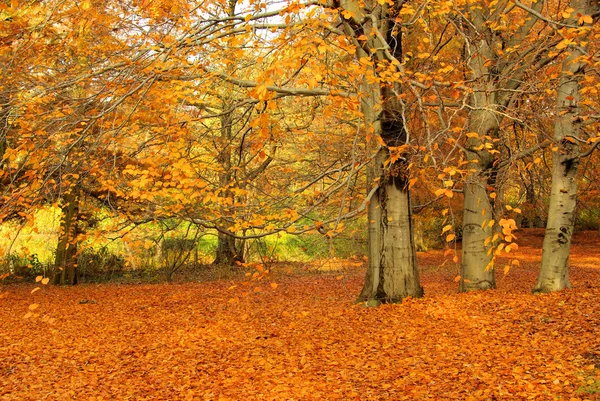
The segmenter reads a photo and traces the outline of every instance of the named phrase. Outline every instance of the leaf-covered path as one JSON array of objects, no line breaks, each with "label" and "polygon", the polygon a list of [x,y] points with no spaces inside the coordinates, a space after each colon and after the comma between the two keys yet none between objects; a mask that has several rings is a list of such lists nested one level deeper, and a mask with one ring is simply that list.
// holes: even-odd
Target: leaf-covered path
[{"label": "leaf-covered path", "polygon": [[[499,279],[499,290],[456,295],[456,266],[432,267],[441,264],[441,251],[420,255],[425,298],[377,308],[365,308],[352,303],[362,284],[363,268],[348,268],[341,273],[297,276],[276,275],[249,285],[228,281],[166,285],[109,285],[51,288],[31,294],[32,286],[8,286],[8,296],[0,301],[0,400],[445,400],[598,399],[594,391],[600,391],[600,318],[597,310],[600,297],[600,241],[596,233],[576,237],[573,253],[571,278],[574,288],[559,294],[533,296],[530,292],[536,277],[540,252],[536,250],[538,237],[528,237],[520,250],[522,265]],[[54,319],[53,323],[23,318],[30,304],[43,302],[40,308]]]}]

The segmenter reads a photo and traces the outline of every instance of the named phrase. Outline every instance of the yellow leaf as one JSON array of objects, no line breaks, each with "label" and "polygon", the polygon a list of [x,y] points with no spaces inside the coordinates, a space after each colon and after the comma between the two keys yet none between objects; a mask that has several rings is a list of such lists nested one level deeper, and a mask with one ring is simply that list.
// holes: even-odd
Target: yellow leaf
[{"label": "yellow leaf", "polygon": [[564,39],[556,45],[556,49],[560,50],[564,49],[569,46],[572,42],[572,40],[568,39]]},{"label": "yellow leaf", "polygon": [[26,313],[23,317],[25,319],[31,318],[30,317],[34,314],[31,312]]},{"label": "yellow leaf", "polygon": [[490,193],[490,197],[491,199],[495,199],[497,195],[495,194],[497,193],[494,192]]},{"label": "yellow leaf", "polygon": [[455,234],[449,234],[446,238],[446,242],[450,242],[455,239]]},{"label": "yellow leaf", "polygon": [[31,304],[28,309],[31,311],[32,311],[38,308],[39,306],[39,304]]},{"label": "yellow leaf", "polygon": [[512,210],[516,213],[521,214],[522,212],[523,211],[519,208],[515,208]]},{"label": "yellow leaf", "polygon": [[278,284],[273,282],[271,283],[270,284],[270,285],[272,289],[276,289],[278,288]]},{"label": "yellow leaf", "polygon": [[31,292],[31,294],[35,293],[35,292],[40,290],[40,287],[38,287],[34,288]]},{"label": "yellow leaf", "polygon": [[442,230],[442,233],[446,233],[445,232],[450,230],[452,229],[452,225],[449,224],[449,225],[444,226]]},{"label": "yellow leaf", "polygon": [[504,270],[504,275],[508,274],[509,270],[510,272],[511,266],[509,265],[505,265]]},{"label": "yellow leaf", "polygon": [[459,275],[460,276],[456,276],[454,280],[455,282],[459,282],[461,280],[461,276]]},{"label": "yellow leaf", "polygon": [[512,260],[512,265],[519,266],[520,266],[520,261],[516,259]]},{"label": "yellow leaf", "polygon": [[292,226],[289,227],[285,230],[289,233],[292,233],[296,231],[296,227]]},{"label": "yellow leaf", "polygon": [[40,282],[43,278],[43,276],[38,276],[35,278],[35,282]]},{"label": "yellow leaf", "polygon": [[49,283],[50,279],[49,278],[45,278],[41,280],[41,283],[45,285]]},{"label": "yellow leaf", "polygon": [[455,255],[453,259],[454,264],[455,263],[458,263],[459,257],[458,259],[458,255]]},{"label": "yellow leaf", "polygon": [[342,276],[338,276],[337,275],[336,280],[340,280],[343,279],[343,274]]},{"label": "yellow leaf", "polygon": [[87,10],[91,8],[91,1],[89,0],[85,0],[81,3],[81,7],[83,10]]}]

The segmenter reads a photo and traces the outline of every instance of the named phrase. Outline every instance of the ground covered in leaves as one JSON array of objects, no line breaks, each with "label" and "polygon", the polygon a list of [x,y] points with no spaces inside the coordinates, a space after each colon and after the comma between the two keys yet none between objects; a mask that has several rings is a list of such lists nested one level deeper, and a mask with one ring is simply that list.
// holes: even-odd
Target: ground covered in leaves
[{"label": "ground covered in leaves", "polygon": [[[600,238],[596,232],[576,236],[571,263],[571,280],[574,288],[558,294],[532,295],[540,258],[541,232],[534,231],[519,239],[521,264],[505,275],[498,273],[498,290],[466,294],[456,294],[458,268],[452,261],[442,266],[443,254],[438,251],[419,255],[426,298],[371,309],[352,304],[362,285],[364,269],[358,262],[336,261],[341,270],[307,274],[290,274],[283,268],[260,281],[228,280],[205,283],[145,285],[99,285],[70,288],[47,287],[32,294],[33,285],[6,285],[6,296],[0,300],[0,400],[522,400],[600,400],[600,350],[598,301],[600,297]],[[32,312],[41,314],[39,318],[23,318],[33,303],[41,305]]]}]

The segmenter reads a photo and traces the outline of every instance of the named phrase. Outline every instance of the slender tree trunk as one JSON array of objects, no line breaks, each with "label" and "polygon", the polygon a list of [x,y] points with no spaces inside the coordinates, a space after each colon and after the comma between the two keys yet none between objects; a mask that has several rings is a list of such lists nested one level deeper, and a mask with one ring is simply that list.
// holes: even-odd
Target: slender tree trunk
[{"label": "slender tree trunk", "polygon": [[[559,291],[570,286],[568,268],[568,263],[575,216],[577,185],[577,174],[579,162],[579,147],[576,139],[579,135],[580,125],[579,121],[580,101],[580,81],[584,74],[585,65],[582,59],[585,55],[585,45],[573,46],[563,62],[560,82],[557,97],[557,120],[555,126],[554,139],[559,148],[553,155],[551,194],[549,204],[548,219],[544,238],[541,270],[533,292],[548,292]],[[591,15],[590,7],[585,7],[586,0],[573,1],[574,15]]]},{"label": "slender tree trunk", "polygon": [[4,160],[4,155],[6,151],[7,145],[7,135],[9,128],[10,123],[9,120],[10,111],[9,102],[9,97],[3,93],[0,93],[0,160],[3,160],[0,163],[0,168],[3,168],[5,163]]},{"label": "slender tree trunk", "polygon": [[74,285],[78,282],[77,259],[77,244],[79,212],[79,189],[76,187],[71,189],[69,193],[65,194],[61,211],[61,218],[59,234],[59,241],[57,246],[54,267],[55,265],[55,272],[51,282],[56,285]]},{"label": "slender tree trunk", "polygon": [[[218,160],[223,170],[219,174],[219,181],[220,185],[223,190],[222,198],[234,198],[233,194],[229,189],[233,182],[232,175],[232,161],[231,142],[233,138],[232,131],[232,118],[231,114],[224,114],[221,118],[221,133],[222,149],[220,154]],[[213,265],[222,265],[233,266],[238,261],[243,261],[240,254],[237,250],[235,238],[219,231],[218,236],[218,241],[216,253]],[[226,206],[222,206],[221,210],[221,214],[227,216]],[[227,227],[221,226],[222,229],[227,230]]]},{"label": "slender tree trunk", "polygon": [[[490,198],[489,183],[494,168],[492,155],[485,149],[484,136],[493,136],[497,128],[497,119],[491,111],[484,110],[473,112],[469,130],[480,136],[469,138],[466,149],[467,165],[468,172],[464,188],[461,278],[459,284],[459,291],[486,290],[496,287],[491,240],[494,228],[493,215],[493,206]],[[480,96],[484,99],[475,99],[474,104],[483,103],[492,106],[483,94],[477,94],[473,97]]]}]

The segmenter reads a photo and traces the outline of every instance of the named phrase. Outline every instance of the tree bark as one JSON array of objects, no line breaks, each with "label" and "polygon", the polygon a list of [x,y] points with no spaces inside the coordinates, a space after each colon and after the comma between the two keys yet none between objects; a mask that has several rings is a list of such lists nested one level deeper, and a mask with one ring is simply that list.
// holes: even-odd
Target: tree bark
[{"label": "tree bark", "polygon": [[389,170],[383,169],[383,163],[390,157],[387,148],[382,148],[376,157],[374,171],[374,176],[379,178],[379,187],[371,199],[368,209],[368,234],[369,244],[368,248],[369,262],[364,285],[358,300],[376,305],[380,303],[397,303],[408,296],[420,298],[423,294],[423,289],[420,285],[419,274],[416,262],[413,238],[408,180],[406,176],[406,168],[400,163],[395,163]]},{"label": "tree bark", "polygon": [[[463,253],[459,291],[483,290],[495,288],[494,256],[492,239],[495,227],[494,215],[495,203],[490,196],[492,192],[496,192],[496,179],[499,171],[496,144],[499,139],[499,130],[505,111],[517,94],[516,90],[521,86],[524,76],[532,69],[540,68],[550,60],[545,56],[545,46],[528,48],[526,59],[498,51],[499,47],[516,48],[527,42],[526,38],[538,20],[535,14],[540,12],[545,2],[536,2],[531,6],[534,13],[525,18],[515,33],[505,37],[499,32],[488,27],[506,16],[505,12],[490,9],[488,2],[466,3],[463,16],[467,21],[465,25],[465,55],[468,65],[468,73],[472,88],[470,103],[469,137],[465,147],[468,171],[464,188],[463,227]],[[500,7],[508,13],[510,9],[507,2]]]},{"label": "tree bark", "polygon": [[[338,10],[344,9],[352,14],[352,18],[348,19],[340,15],[340,20],[348,37],[356,44],[356,58],[372,60],[373,66],[367,67],[361,93],[361,108],[364,118],[367,137],[371,136],[373,142],[378,136],[383,143],[375,158],[373,167],[367,179],[369,193],[373,192],[368,208],[368,253],[369,261],[364,286],[357,300],[374,306],[383,303],[396,303],[407,297],[421,297],[423,293],[417,268],[413,238],[408,180],[408,162],[399,154],[408,141],[400,96],[402,92],[401,83],[377,76],[377,68],[394,60],[399,69],[402,58],[402,30],[393,22],[402,7],[403,2],[395,2],[394,7],[374,1],[362,2],[354,0],[342,0],[337,2]],[[389,151],[393,149],[395,153],[392,160]]]},{"label": "tree bark", "polygon": [[71,189],[68,193],[64,195],[61,211],[61,219],[59,233],[59,241],[57,246],[54,266],[55,270],[52,280],[52,284],[57,285],[76,285],[78,281],[77,260],[77,237],[79,233],[78,227],[79,215],[79,189],[76,187]]},{"label": "tree bark", "polygon": [[[577,188],[577,174],[579,162],[579,147],[576,139],[579,135],[580,127],[579,117],[581,96],[580,91],[580,81],[583,77],[586,64],[582,61],[585,56],[585,47],[582,43],[577,46],[572,46],[563,62],[557,96],[557,119],[554,130],[554,139],[559,149],[553,153],[552,180],[548,216],[543,245],[541,270],[533,292],[540,292],[545,293],[557,291],[570,287],[568,263],[575,216]],[[592,11],[587,0],[574,0],[571,5],[575,10],[572,15],[590,15]]]},{"label": "tree bark", "polygon": [[218,239],[216,255],[212,265],[232,266],[236,264],[236,262],[244,262],[244,256],[242,251],[237,248],[237,242],[235,238],[226,234],[218,232]]},{"label": "tree bark", "polygon": [[497,107],[497,97],[493,82],[488,82],[489,72],[486,61],[494,57],[486,40],[481,40],[478,45],[477,52],[469,62],[471,77],[475,83],[474,90],[470,100],[473,110],[470,115],[469,128],[470,135],[465,148],[465,155],[468,162],[467,167],[468,171],[464,188],[462,247],[462,261],[459,288],[460,292],[491,289],[496,287],[492,252],[490,252],[491,243],[486,244],[486,239],[493,237],[493,207],[490,196],[489,186],[495,173],[494,158],[487,147],[497,135],[499,124],[499,119],[494,112]]}]

